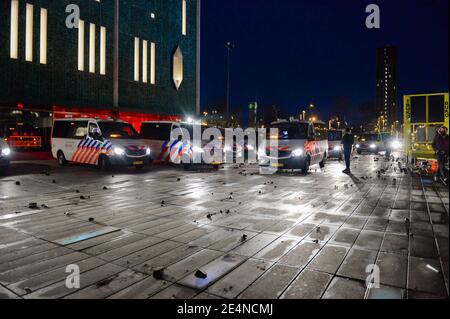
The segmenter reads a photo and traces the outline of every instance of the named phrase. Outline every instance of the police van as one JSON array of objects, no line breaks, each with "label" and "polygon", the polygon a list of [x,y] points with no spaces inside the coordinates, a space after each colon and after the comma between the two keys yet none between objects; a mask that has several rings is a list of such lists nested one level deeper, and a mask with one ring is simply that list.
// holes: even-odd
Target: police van
[{"label": "police van", "polygon": [[[203,161],[203,154],[206,152],[212,152],[212,148],[209,145],[210,140],[203,140],[197,145],[193,142],[194,134],[194,128],[195,124],[191,123],[168,121],[148,121],[141,124],[140,137],[152,150],[153,160],[158,163],[167,163],[182,164],[186,170],[195,165],[194,158],[196,155],[201,161],[199,164],[203,165],[208,164],[216,167],[222,162],[213,160],[210,164]],[[206,126],[199,126],[203,132]],[[174,134],[178,132],[179,134]]]},{"label": "police van", "polygon": [[313,122],[294,120],[283,120],[272,123],[269,128],[277,129],[277,136],[267,136],[273,139],[277,139],[277,144],[274,148],[267,139],[267,145],[258,151],[259,159],[259,164],[264,173],[264,168],[287,169],[300,169],[305,175],[309,170],[310,166],[318,164],[322,169],[325,165],[328,151],[328,130],[324,122]]},{"label": "police van", "polygon": [[345,134],[344,130],[334,129],[332,129],[328,131],[328,158],[336,158],[340,160],[343,160],[344,152],[343,147],[341,143],[344,135]]},{"label": "police van", "polygon": [[105,120],[87,119],[84,118],[80,119],[58,119],[54,121],[52,132],[52,153],[62,167],[69,162],[74,163],[93,165],[97,166],[101,169],[106,170],[114,166],[134,166],[139,169],[151,163],[151,150],[139,137],[139,135],[133,127],[129,123],[115,120]]}]

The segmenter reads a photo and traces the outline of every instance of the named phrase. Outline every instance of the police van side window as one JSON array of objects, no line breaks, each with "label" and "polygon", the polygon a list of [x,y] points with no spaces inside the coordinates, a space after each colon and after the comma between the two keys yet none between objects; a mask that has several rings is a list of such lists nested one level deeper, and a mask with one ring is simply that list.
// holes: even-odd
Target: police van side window
[{"label": "police van side window", "polygon": [[315,134],[315,138],[317,141],[326,140],[328,139],[328,131],[324,124],[315,124],[314,127]]},{"label": "police van side window", "polygon": [[53,137],[56,138],[78,139],[82,139],[86,137],[87,133],[87,129],[88,121],[73,121],[75,122],[67,121],[55,121],[53,129]]},{"label": "police van side window", "polygon": [[165,123],[161,124],[157,123],[143,123],[141,129],[141,138],[145,139],[163,141],[170,140],[171,126],[171,124]]}]

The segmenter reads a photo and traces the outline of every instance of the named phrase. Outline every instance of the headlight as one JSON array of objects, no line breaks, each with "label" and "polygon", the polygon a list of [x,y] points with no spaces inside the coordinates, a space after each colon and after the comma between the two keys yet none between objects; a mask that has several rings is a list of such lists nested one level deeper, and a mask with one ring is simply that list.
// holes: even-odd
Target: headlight
[{"label": "headlight", "polygon": [[334,151],[340,151],[341,150],[341,146],[335,146],[334,149]]},{"label": "headlight", "polygon": [[396,140],[395,142],[394,140],[391,144],[391,147],[394,149],[398,149],[402,147],[402,143],[400,141]]},{"label": "headlight", "polygon": [[151,154],[151,150],[148,146],[146,149],[146,154],[147,156]]},{"label": "headlight", "polygon": [[292,154],[294,157],[299,157],[303,155],[303,150],[301,149],[297,149],[293,151]]},{"label": "headlight", "polygon": [[113,150],[115,155],[122,156],[125,154],[125,149],[124,149],[120,147],[114,147],[114,149]]},{"label": "headlight", "polygon": [[370,148],[373,149],[377,148],[376,147],[376,144],[370,144]]},{"label": "headlight", "polygon": [[205,151],[200,147],[196,147],[196,146],[192,148],[193,152],[198,153],[202,153]]},{"label": "headlight", "polygon": [[360,148],[360,144],[356,144],[356,148]]},{"label": "headlight", "polygon": [[4,156],[9,156],[11,153],[10,147],[9,149],[8,147],[1,150],[1,155]]}]

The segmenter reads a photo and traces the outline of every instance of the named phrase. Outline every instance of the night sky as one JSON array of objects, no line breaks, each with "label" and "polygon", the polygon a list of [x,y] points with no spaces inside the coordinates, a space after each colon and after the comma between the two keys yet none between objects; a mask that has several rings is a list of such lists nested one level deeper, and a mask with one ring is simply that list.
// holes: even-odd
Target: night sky
[{"label": "night sky", "polygon": [[[232,41],[236,46],[232,58],[231,93],[231,105],[235,108],[246,108],[249,101],[255,100],[264,105],[276,104],[286,113],[297,115],[302,108],[312,102],[316,104],[320,113],[324,117],[331,114],[335,97],[345,97],[356,111],[349,118],[357,122],[357,105],[375,101],[375,49],[387,45],[396,45],[399,50],[399,94],[439,92],[448,91],[449,49],[449,0],[391,0],[385,1],[333,0],[202,0],[202,82],[201,104],[203,108],[224,103],[226,95],[226,41]],[[369,3],[379,4],[381,12],[381,29],[366,29],[365,24],[366,16],[365,9]]]}]

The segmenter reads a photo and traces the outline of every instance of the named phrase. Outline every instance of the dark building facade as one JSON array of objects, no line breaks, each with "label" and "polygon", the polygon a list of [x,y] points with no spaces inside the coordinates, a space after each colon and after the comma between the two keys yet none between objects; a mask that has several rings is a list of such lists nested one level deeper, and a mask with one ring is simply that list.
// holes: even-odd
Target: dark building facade
[{"label": "dark building facade", "polygon": [[[141,120],[177,118],[196,114],[198,109],[199,27],[198,19],[200,0],[1,0],[0,5],[0,106],[0,120],[10,116],[11,112],[17,113],[31,111],[43,112],[42,117],[93,116],[113,116],[130,121],[137,127]],[[116,44],[118,42],[118,56],[115,60]],[[78,10],[80,22],[76,19]]]},{"label": "dark building facade", "polygon": [[398,52],[396,47],[390,46],[378,48],[376,52],[376,106],[380,120],[379,130],[385,132],[389,132],[395,127],[395,123],[397,119],[397,115],[398,99],[397,95],[398,85],[397,79],[398,59]]}]

